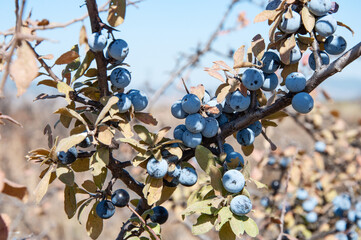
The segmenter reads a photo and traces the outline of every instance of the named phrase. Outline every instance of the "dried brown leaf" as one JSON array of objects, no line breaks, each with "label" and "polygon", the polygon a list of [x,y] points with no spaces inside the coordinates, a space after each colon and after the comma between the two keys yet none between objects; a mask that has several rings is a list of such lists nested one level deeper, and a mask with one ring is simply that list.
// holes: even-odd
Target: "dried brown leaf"
[{"label": "dried brown leaf", "polygon": [[26,91],[30,84],[38,75],[38,68],[35,55],[33,51],[28,44],[24,41],[22,41],[20,47],[17,48],[17,58],[10,66],[10,76],[14,81],[18,90],[17,97],[21,95]]},{"label": "dried brown leaf", "polygon": [[63,54],[56,60],[55,64],[57,65],[68,64],[72,62],[76,59],[79,58],[79,54],[75,51],[71,50],[72,51],[69,51]]}]

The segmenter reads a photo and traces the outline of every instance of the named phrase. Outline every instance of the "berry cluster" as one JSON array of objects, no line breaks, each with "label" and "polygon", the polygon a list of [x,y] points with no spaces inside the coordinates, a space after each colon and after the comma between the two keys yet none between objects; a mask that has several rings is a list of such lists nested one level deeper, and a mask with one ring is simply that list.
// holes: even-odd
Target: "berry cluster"
[{"label": "berry cluster", "polygon": [[[127,93],[123,93],[124,89],[130,84],[131,80],[131,73],[126,68],[118,67],[113,69],[110,75],[110,80],[112,85],[115,91],[120,91],[116,95],[119,99],[118,103],[117,103],[120,113],[128,112],[132,105],[134,110],[135,111],[142,111],[147,107],[148,103],[148,98],[142,91],[134,89],[129,90]],[[121,65],[124,61],[128,54],[129,50],[128,44],[124,40],[120,39],[116,39],[110,43],[107,49],[105,54],[108,61],[115,67]],[[106,48],[107,44],[107,40],[105,36],[98,32],[94,33],[89,37],[88,42],[90,49],[95,52],[102,51]]]}]

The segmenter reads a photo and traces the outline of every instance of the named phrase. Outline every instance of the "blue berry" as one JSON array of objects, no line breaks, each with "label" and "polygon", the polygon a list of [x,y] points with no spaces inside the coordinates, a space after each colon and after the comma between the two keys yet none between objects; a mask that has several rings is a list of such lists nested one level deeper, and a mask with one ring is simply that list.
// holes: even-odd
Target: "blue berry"
[{"label": "blue berry", "polygon": [[[261,60],[263,63],[262,71],[265,73],[270,74],[275,72],[276,71],[277,71],[281,64],[281,62],[280,58],[276,53],[271,51],[266,51],[268,52],[265,52]],[[250,89],[253,90],[257,90],[255,89]],[[242,80],[243,82],[243,77]],[[262,84],[261,87],[263,84],[262,82]],[[246,87],[249,89],[247,86]],[[258,87],[257,89],[259,89]]]},{"label": "blue berry", "polygon": [[202,134],[200,133],[191,133],[190,131],[186,130],[183,134],[182,139],[183,143],[188,147],[192,148],[196,148],[200,143],[201,145],[202,139]]},{"label": "blue berry", "polygon": [[119,63],[122,63],[127,56],[129,52],[129,48],[127,43],[123,40],[122,39],[118,39],[114,41],[108,46],[108,53],[110,57],[119,61]]},{"label": "blue berry", "polygon": [[120,68],[116,68],[111,72],[110,79],[110,80],[113,86],[114,86],[117,88],[124,88],[128,86],[130,84],[131,80],[131,75],[129,71],[127,69],[119,67]]},{"label": "blue berry", "polygon": [[[264,81],[264,77],[263,72],[257,69],[253,68],[248,68],[250,69],[245,70],[242,75],[242,82],[245,87],[250,90],[256,90],[260,89],[263,85]],[[265,60],[264,58],[265,64],[265,68],[272,68],[276,65],[276,61],[272,59],[268,58],[266,58]],[[268,55],[263,56],[267,57]],[[232,98],[231,96],[231,100],[232,102]],[[234,109],[232,106],[232,103],[231,106]],[[268,72],[271,73],[273,72]]]},{"label": "blue berry", "polygon": [[103,200],[99,202],[96,207],[96,213],[99,217],[103,219],[107,219],[113,216],[115,212],[115,208],[112,202],[108,200]]},{"label": "blue berry", "polygon": [[301,73],[297,72],[293,72],[286,77],[285,84],[287,88],[290,92],[300,92],[304,90],[306,86],[306,77]]},{"label": "blue berry", "polygon": [[147,171],[150,176],[154,178],[160,179],[164,177],[167,173],[168,169],[168,163],[164,159],[161,161],[156,160],[158,159],[152,158],[148,160],[147,167]]},{"label": "blue berry", "polygon": [[292,102],[292,106],[297,112],[305,114],[310,112],[313,108],[314,107],[314,103],[313,99],[308,93],[302,92],[300,93],[298,93],[293,97]]},{"label": "blue berry", "polygon": [[89,47],[92,51],[97,52],[103,51],[107,44],[107,38],[99,32],[95,32],[90,35],[88,39],[88,43]]},{"label": "blue berry", "polygon": [[252,204],[249,198],[243,195],[238,195],[231,200],[230,206],[230,210],[236,215],[241,216],[249,213],[252,209]]},{"label": "blue berry", "polygon": [[238,143],[242,145],[242,146],[246,146],[250,145],[254,142],[255,138],[255,135],[253,131],[249,128],[245,128],[237,132],[236,138]]},{"label": "blue berry", "polygon": [[201,101],[200,100],[196,95],[192,94],[188,94],[184,96],[182,100],[182,107],[185,112],[189,114],[197,113],[200,109],[201,105]]},{"label": "blue berry", "polygon": [[134,111],[141,111],[145,109],[147,107],[148,103],[148,99],[146,95],[146,94],[141,91],[133,89],[131,89],[127,94],[128,97],[131,101],[134,108]]},{"label": "blue berry", "polygon": [[192,186],[197,183],[198,177],[198,176],[195,169],[190,167],[186,167],[182,169],[179,178],[179,182],[184,186]]}]

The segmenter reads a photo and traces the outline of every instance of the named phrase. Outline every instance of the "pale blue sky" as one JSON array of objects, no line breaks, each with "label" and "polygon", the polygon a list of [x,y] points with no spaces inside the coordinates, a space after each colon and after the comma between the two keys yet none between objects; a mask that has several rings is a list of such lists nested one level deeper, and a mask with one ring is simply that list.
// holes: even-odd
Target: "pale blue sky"
[{"label": "pale blue sky", "polygon": [[[127,41],[130,47],[130,52],[126,61],[131,65],[132,81],[130,87],[144,89],[144,83],[149,82],[154,89],[159,87],[169,78],[169,72],[173,68],[179,53],[189,53],[193,52],[198,43],[205,43],[219,21],[230,1],[224,0],[146,0],[139,4],[139,8],[128,7],[125,22],[118,29],[122,32],[114,33],[116,37],[122,38]],[[230,48],[235,49],[242,45],[249,45],[253,36],[259,33],[267,39],[269,26],[265,23],[253,24],[253,19],[262,9],[256,5],[245,1],[237,5],[227,23],[229,26],[233,25],[239,12],[246,11],[251,24],[245,29],[220,37],[213,47],[222,52],[227,52]],[[28,5],[26,9],[26,14],[32,8],[32,19],[48,19],[52,22],[65,22],[83,15],[86,11],[86,6],[80,7],[84,2],[79,0],[28,0]],[[357,60],[343,72],[328,80],[324,87],[332,92],[335,97],[352,96],[357,96],[361,90],[361,61]],[[39,31],[38,35],[59,41],[55,43],[49,42],[43,43],[37,48],[40,54],[53,53],[56,59],[63,52],[67,51],[70,47],[78,42],[79,33],[82,23],[76,23],[65,29],[59,29],[46,31]],[[361,40],[361,17],[359,13],[361,6],[361,0],[339,0],[340,10],[335,16],[337,20],[347,24],[357,32],[354,37],[345,29],[339,27],[336,33],[345,36],[349,48]],[[207,74],[201,69],[211,66],[213,61],[223,60],[232,65],[231,60],[209,53],[200,63],[200,68],[191,75],[190,85],[202,83],[213,92],[220,82]],[[0,0],[1,5],[0,12],[0,31],[4,31],[14,24],[14,2],[9,0]],[[33,82],[31,95],[38,94],[42,89],[36,88]],[[84,22],[88,33],[91,33],[87,18]],[[106,14],[101,14],[102,19],[106,22]],[[11,89],[12,84],[8,84],[6,88]],[[106,1],[98,1],[100,6]]]}]

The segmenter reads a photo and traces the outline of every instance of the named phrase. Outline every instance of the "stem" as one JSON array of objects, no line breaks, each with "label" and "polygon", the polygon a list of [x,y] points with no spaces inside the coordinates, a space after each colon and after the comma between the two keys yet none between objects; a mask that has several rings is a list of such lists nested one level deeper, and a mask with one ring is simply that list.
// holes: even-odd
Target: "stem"
[{"label": "stem", "polygon": [[137,216],[138,218],[150,232],[156,240],[160,240],[156,233],[153,230],[153,229],[148,226],[145,221],[131,206],[127,205],[127,206],[133,213],[133,214]]}]

